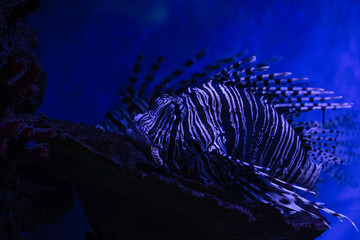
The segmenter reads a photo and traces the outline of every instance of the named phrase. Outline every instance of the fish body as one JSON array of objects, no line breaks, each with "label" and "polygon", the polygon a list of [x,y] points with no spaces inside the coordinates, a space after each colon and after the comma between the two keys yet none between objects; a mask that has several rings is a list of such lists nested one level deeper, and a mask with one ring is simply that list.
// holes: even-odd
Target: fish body
[{"label": "fish body", "polygon": [[[316,122],[304,122],[296,120],[301,113],[317,109],[325,110],[351,107],[351,104],[336,102],[340,97],[332,96],[333,92],[318,88],[309,87],[305,84],[306,78],[289,78],[290,73],[266,73],[269,67],[263,63],[255,64],[256,57],[248,57],[235,62],[213,74],[198,73],[189,81],[184,81],[169,87],[168,85],[174,77],[179,76],[183,69],[177,70],[157,86],[152,94],[146,95],[144,89],[147,80],[138,91],[130,87],[118,108],[110,113],[100,128],[126,134],[154,165],[166,167],[169,171],[210,184],[218,184],[230,189],[241,192],[246,199],[270,204],[287,213],[305,212],[327,224],[320,215],[307,210],[307,206],[317,208],[341,219],[347,217],[308,200],[294,191],[294,189],[310,192],[324,167],[341,161],[335,154],[337,130],[327,129]],[[229,62],[229,58],[205,69],[213,69]],[[190,67],[193,61],[187,61],[182,68]],[[136,83],[136,78],[132,76],[130,80]],[[196,54],[195,59],[200,58],[202,54]],[[137,114],[133,119],[129,116],[133,113]],[[149,107],[152,98],[154,107]],[[200,76],[206,76],[203,80],[199,81]]]},{"label": "fish body", "polygon": [[137,115],[134,122],[140,125],[155,146],[159,146],[160,158],[174,171],[182,171],[192,169],[198,173],[200,178],[207,183],[216,183],[219,178],[215,173],[220,172],[213,169],[212,163],[203,159],[209,154],[214,153],[229,156],[240,161],[269,169],[268,174],[285,181],[312,188],[321,170],[321,164],[306,160],[306,150],[302,144],[301,139],[289,123],[273,106],[260,96],[245,89],[223,84],[215,80],[210,80],[197,87],[188,89],[178,97],[164,96],[156,99],[154,109],[143,114]]}]

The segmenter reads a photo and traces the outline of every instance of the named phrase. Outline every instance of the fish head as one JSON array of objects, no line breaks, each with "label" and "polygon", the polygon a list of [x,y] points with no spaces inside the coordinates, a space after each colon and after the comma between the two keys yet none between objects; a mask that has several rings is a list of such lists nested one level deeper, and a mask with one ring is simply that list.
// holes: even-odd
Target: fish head
[{"label": "fish head", "polygon": [[133,121],[130,123],[126,133],[129,138],[145,156],[157,165],[162,165],[167,158],[166,155],[166,150],[164,147],[164,141],[168,141],[170,137],[170,133],[172,129],[178,122],[184,118],[184,107],[182,103],[182,99],[178,97],[173,97],[165,94],[161,97],[155,99],[153,108],[141,114],[136,115]]}]

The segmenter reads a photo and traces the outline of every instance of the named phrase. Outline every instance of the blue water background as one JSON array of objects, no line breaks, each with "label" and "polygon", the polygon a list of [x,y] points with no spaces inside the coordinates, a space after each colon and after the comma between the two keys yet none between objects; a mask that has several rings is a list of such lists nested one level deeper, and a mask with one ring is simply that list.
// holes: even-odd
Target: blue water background
[{"label": "blue water background", "polygon": [[[118,88],[124,88],[132,70],[137,55],[140,51],[145,57],[142,70],[146,71],[158,55],[163,55],[165,60],[156,79],[161,80],[196,53],[205,48],[209,48],[204,58],[190,69],[194,71],[225,56],[230,56],[246,48],[261,59],[275,55],[284,56],[283,60],[272,67],[272,71],[291,71],[298,77],[308,76],[319,87],[334,90],[346,100],[355,103],[355,109],[360,109],[360,23],[360,1],[332,0],[306,1],[280,1],[199,0],[195,1],[185,0],[86,0],[44,0],[39,11],[29,17],[30,25],[37,29],[40,59],[48,76],[48,85],[44,101],[38,112],[43,112],[49,117],[91,124],[101,121],[106,113],[116,105]],[[327,207],[338,211],[348,216],[360,226],[360,190],[342,186],[330,180],[327,184],[322,185],[318,201],[325,202]],[[32,233],[25,234],[25,239],[81,239],[85,231],[90,229],[82,211],[81,206],[78,202],[58,226],[41,225],[39,229]],[[318,240],[353,239],[360,239],[360,233],[357,233],[348,221],[339,222],[336,218],[326,215],[333,227],[322,235]],[[354,165],[346,168],[360,183],[360,166]],[[320,118],[321,114],[316,113],[311,116]]]}]

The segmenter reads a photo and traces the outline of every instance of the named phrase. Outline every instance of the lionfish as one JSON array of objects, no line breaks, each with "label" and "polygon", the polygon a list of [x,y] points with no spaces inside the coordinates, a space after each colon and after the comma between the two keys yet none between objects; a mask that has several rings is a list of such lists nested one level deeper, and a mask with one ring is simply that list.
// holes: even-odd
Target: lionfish
[{"label": "lionfish", "polygon": [[[306,83],[307,78],[291,78],[291,72],[267,73],[269,63],[276,62],[276,58],[256,64],[256,56],[243,58],[244,52],[228,58],[224,58],[183,80],[176,82],[173,81],[205,54],[203,50],[187,61],[169,76],[152,89],[150,93],[146,91],[158,70],[163,57],[158,58],[142,82],[138,82],[138,75],[143,57],[139,55],[125,92],[117,108],[107,114],[103,123],[97,125],[98,128],[128,136],[153,164],[164,167],[169,171],[210,184],[217,184],[241,191],[245,199],[270,204],[286,213],[304,212],[321,221],[330,228],[327,222],[319,214],[308,210],[309,206],[319,209],[340,219],[347,218],[356,227],[354,223],[344,215],[324,207],[321,203],[310,201],[293,189],[313,193],[312,189],[323,169],[343,161],[335,154],[337,130],[325,128],[321,123],[296,120],[301,113],[317,109],[324,111],[328,109],[350,108],[352,104],[333,101],[342,97],[332,96],[333,92],[318,88],[308,87]],[[149,107],[153,101],[153,108]]]}]

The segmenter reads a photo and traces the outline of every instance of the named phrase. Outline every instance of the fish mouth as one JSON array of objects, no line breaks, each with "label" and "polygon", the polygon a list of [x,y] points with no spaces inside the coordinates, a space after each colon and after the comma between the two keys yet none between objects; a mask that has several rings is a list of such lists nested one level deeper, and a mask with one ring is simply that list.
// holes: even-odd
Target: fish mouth
[{"label": "fish mouth", "polygon": [[129,127],[126,131],[126,135],[130,138],[130,140],[148,159],[152,159],[154,163],[158,166],[160,166],[163,164],[163,160],[160,156],[160,146],[154,144],[152,140],[148,137],[144,131],[137,123],[137,122],[132,121],[129,125]]}]

